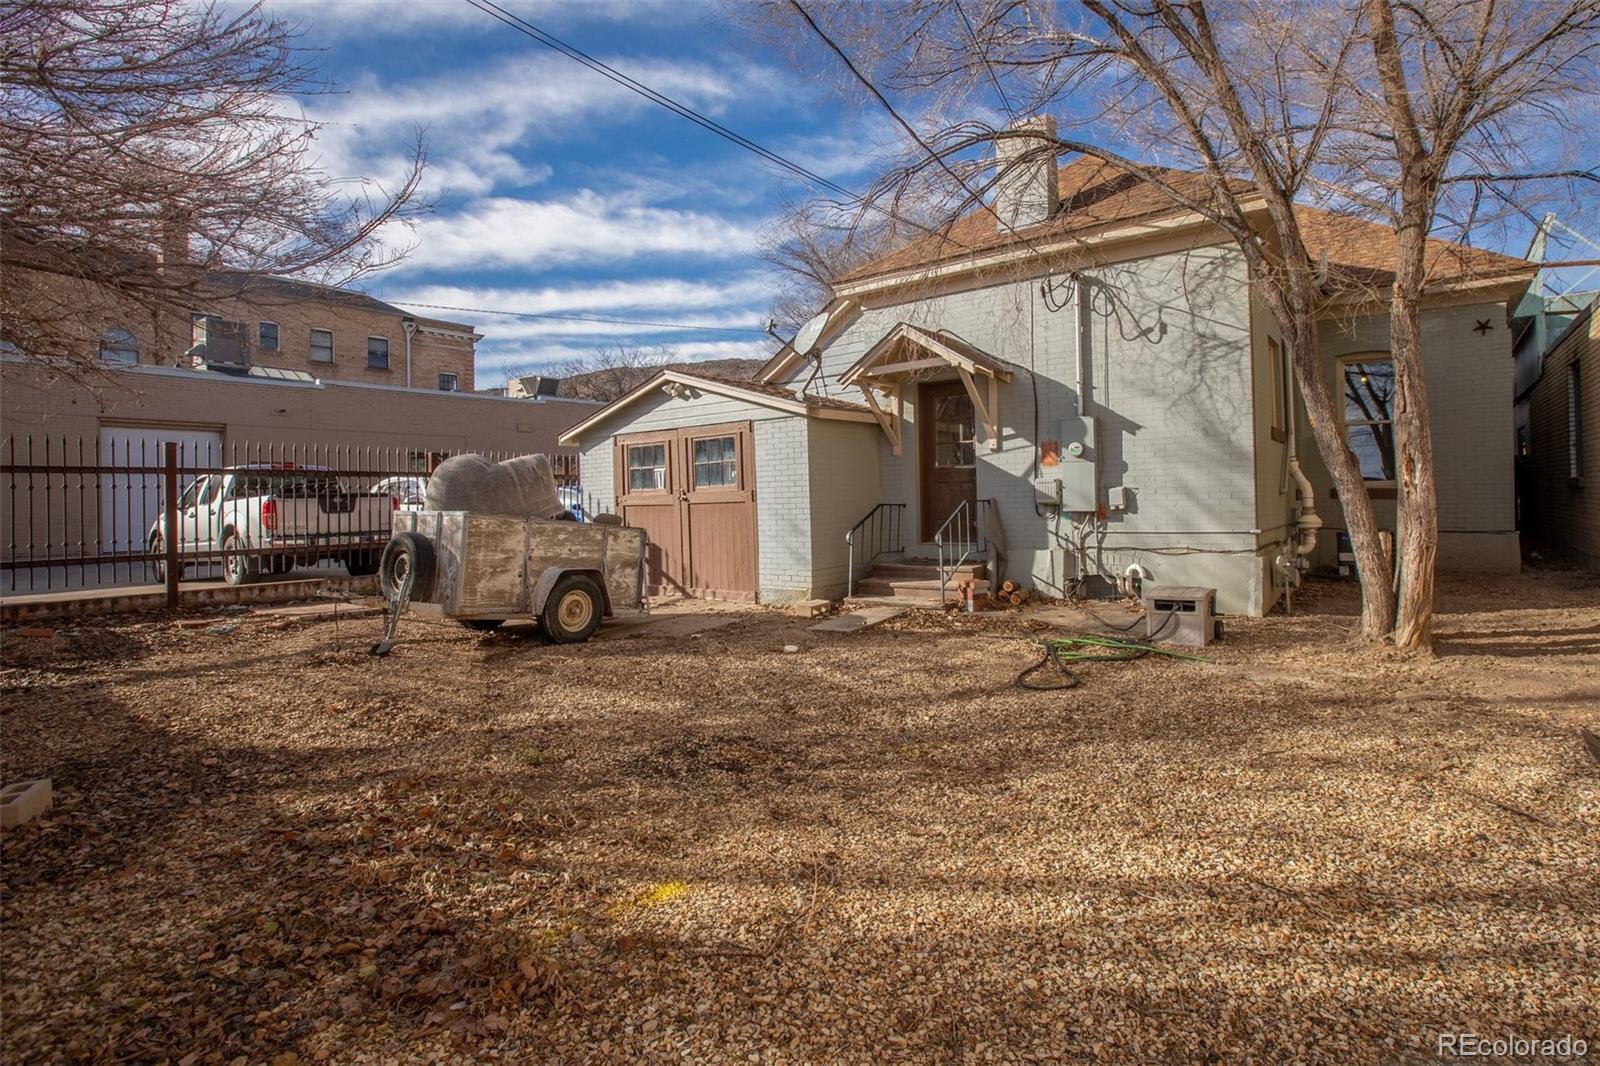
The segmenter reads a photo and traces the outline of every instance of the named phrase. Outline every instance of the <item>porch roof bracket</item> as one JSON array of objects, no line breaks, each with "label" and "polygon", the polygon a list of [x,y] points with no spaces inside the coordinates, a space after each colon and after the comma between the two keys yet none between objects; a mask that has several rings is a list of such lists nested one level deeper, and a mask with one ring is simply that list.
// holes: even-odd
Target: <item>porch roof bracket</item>
[{"label": "porch roof bracket", "polygon": [[857,381],[857,385],[863,394],[866,404],[873,414],[891,445],[893,455],[898,456],[902,454],[902,438],[900,420],[900,406],[898,398],[898,389],[895,390],[894,417],[884,411],[873,394],[873,387],[865,381]]},{"label": "porch roof bracket", "polygon": [[975,414],[986,435],[990,451],[1001,451],[1001,444],[997,418],[998,404],[998,384],[996,378],[990,375],[986,375],[988,383],[987,398],[982,397],[971,373],[963,367],[958,367],[958,373],[972,403]]}]

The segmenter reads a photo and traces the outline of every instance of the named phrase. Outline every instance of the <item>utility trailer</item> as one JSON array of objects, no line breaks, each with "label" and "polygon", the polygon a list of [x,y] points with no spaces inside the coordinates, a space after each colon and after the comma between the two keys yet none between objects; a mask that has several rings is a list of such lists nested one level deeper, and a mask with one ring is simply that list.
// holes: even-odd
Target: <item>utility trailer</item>
[{"label": "utility trailer", "polygon": [[399,615],[409,602],[421,611],[455,619],[472,629],[489,630],[512,618],[536,619],[550,639],[561,644],[587,641],[605,617],[643,618],[646,533],[605,515],[592,523],[457,510],[397,511],[393,517],[394,534],[383,553],[379,576],[384,596],[392,608],[387,639],[372,651],[384,655],[392,641]]}]

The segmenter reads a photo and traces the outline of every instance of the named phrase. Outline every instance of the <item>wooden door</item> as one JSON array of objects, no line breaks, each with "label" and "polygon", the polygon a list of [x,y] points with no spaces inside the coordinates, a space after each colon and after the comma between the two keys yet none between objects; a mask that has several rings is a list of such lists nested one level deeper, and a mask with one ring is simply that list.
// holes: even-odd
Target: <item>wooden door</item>
[{"label": "wooden door", "polygon": [[682,522],[678,493],[682,487],[681,464],[674,459],[679,449],[679,437],[675,431],[618,437],[615,446],[615,474],[619,513],[625,524],[643,529],[647,537],[645,586],[647,595],[687,594],[682,541]]},{"label": "wooden door", "polygon": [[919,387],[916,414],[918,428],[922,540],[929,541],[952,512],[965,500],[970,506],[976,502],[976,420],[972,402],[962,382],[925,383]]},{"label": "wooden door", "polygon": [[627,524],[643,528],[648,536],[646,587],[648,595],[677,595],[747,601],[756,599],[758,578],[757,568],[754,449],[750,422],[618,437],[616,457],[620,513]]}]

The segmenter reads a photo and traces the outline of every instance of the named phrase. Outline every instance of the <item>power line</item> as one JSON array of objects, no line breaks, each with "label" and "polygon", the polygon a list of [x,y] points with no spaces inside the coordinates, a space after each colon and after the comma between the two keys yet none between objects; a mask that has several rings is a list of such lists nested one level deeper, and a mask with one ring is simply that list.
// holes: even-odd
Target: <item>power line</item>
[{"label": "power line", "polygon": [[945,233],[903,216],[809,169],[721,124],[690,107],[658,91],[552,35],[490,0],[465,0],[472,6],[507,26],[555,50],[630,91],[757,155],[768,162],[793,174],[809,184],[826,190],[842,198],[849,204],[872,211],[931,236],[937,236],[970,250],[968,246]]},{"label": "power line", "polygon": [[[982,203],[981,196],[970,187],[965,180],[952,169],[943,157],[928,144],[907,120],[903,118],[881,91],[856,66],[842,48],[817,23],[799,0],[789,0],[790,5],[798,12],[814,32],[837,56],[861,85],[869,91],[903,130],[922,148],[925,153],[945,171],[975,203]],[[1042,258],[1044,253],[1028,238],[1022,234],[996,210],[996,218],[1010,234]]]},{"label": "power line", "polygon": [[954,0],[954,5],[964,24],[994,87],[1009,118],[1015,121],[1016,113],[989,60],[986,49],[979,39],[975,29],[960,0]]},{"label": "power line", "polygon": [[554,313],[524,312],[416,302],[401,300],[403,306],[469,313],[507,316],[512,317],[625,325],[664,329],[678,329],[701,332],[744,333],[765,334],[765,330],[754,328],[720,327],[678,323],[669,323],[613,318],[598,316],[573,315]]}]

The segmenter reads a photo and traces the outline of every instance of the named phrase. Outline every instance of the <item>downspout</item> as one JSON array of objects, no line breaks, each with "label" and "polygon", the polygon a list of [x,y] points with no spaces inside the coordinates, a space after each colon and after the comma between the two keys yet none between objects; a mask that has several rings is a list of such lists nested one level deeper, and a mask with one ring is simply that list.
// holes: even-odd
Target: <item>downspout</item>
[{"label": "downspout", "polygon": [[412,388],[412,337],[417,328],[414,318],[407,316],[402,318],[402,324],[405,340],[405,388]]},{"label": "downspout", "polygon": [[1084,323],[1083,307],[1086,296],[1086,284],[1082,276],[1074,274],[1073,279],[1073,319],[1076,356],[1076,378],[1075,385],[1080,417],[1088,417],[1091,404],[1083,389],[1086,375],[1086,346],[1083,335]]}]

